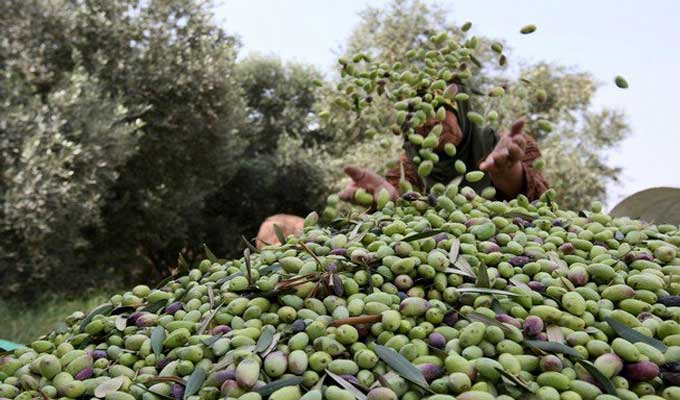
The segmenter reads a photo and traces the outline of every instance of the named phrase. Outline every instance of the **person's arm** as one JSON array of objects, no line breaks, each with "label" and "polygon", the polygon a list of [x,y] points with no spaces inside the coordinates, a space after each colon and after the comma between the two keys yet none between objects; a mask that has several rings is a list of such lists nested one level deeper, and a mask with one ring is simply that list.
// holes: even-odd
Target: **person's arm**
[{"label": "person's arm", "polygon": [[531,201],[538,199],[543,193],[549,189],[549,185],[542,173],[533,167],[533,162],[537,160],[541,157],[541,152],[534,138],[523,133],[526,143],[525,154],[522,163],[524,176],[524,180],[522,193]]}]

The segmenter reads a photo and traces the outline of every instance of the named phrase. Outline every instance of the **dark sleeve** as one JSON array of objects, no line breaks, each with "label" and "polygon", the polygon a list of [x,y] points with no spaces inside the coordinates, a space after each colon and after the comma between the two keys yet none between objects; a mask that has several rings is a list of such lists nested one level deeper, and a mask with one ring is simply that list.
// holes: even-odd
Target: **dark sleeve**
[{"label": "dark sleeve", "polygon": [[529,135],[523,134],[524,138],[526,141],[525,155],[522,162],[524,173],[524,184],[521,192],[531,201],[538,199],[549,187],[548,183],[541,172],[532,167],[533,162],[541,157],[541,154],[535,139]]}]

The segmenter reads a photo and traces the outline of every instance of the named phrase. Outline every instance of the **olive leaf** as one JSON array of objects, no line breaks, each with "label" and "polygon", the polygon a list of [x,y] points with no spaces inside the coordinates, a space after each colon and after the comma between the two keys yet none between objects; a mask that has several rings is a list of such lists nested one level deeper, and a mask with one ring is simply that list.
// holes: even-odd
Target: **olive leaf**
[{"label": "olive leaf", "polygon": [[250,255],[250,251],[247,247],[244,251],[244,259],[246,267],[246,272],[249,285],[253,285],[252,270]]},{"label": "olive leaf", "polygon": [[445,231],[438,229],[433,229],[431,230],[414,234],[403,238],[402,241],[407,242],[409,242],[426,238],[434,236],[443,232]]},{"label": "olive leaf", "polygon": [[381,345],[376,345],[374,350],[381,360],[404,378],[424,389],[429,391],[429,386],[421,371],[403,356],[392,349]]},{"label": "olive leaf", "polygon": [[122,386],[125,381],[125,376],[119,376],[114,378],[107,380],[97,386],[94,391],[94,395],[99,398],[103,398],[109,394],[115,392]]},{"label": "olive leaf", "polygon": [[142,311],[146,311],[151,313],[155,313],[157,312],[168,304],[168,300],[159,300],[159,301],[146,305],[145,307],[140,310]]},{"label": "olive leaf", "polygon": [[285,235],[282,229],[278,224],[274,224],[273,227],[274,231],[278,241],[281,243],[279,244],[284,244],[287,242],[286,239]]},{"label": "olive leaf", "polygon": [[251,242],[244,237],[246,236],[240,235],[241,239],[250,250],[253,254],[258,253],[259,253],[258,249],[254,246],[253,246]]},{"label": "olive leaf", "polygon": [[113,304],[109,303],[104,303],[93,310],[81,321],[79,329],[82,332],[84,329],[92,320],[96,315],[107,315],[111,313],[114,308]]},{"label": "olive leaf", "polygon": [[464,293],[468,292],[477,293],[493,294],[500,295],[512,296],[516,297],[522,295],[515,293],[511,292],[497,289],[486,288],[482,287],[465,287],[463,288],[459,288],[456,290],[460,293]]},{"label": "olive leaf", "polygon": [[662,352],[666,352],[668,348],[663,342],[636,331],[624,324],[609,316],[604,319],[614,331],[621,337],[632,343],[642,342],[654,347]]},{"label": "olive leaf", "polygon": [[485,264],[486,263],[480,262],[478,266],[477,267],[477,278],[476,285],[479,287],[487,288],[491,288],[491,286],[487,268]]},{"label": "olive leaf", "polygon": [[452,268],[448,267],[450,268],[446,268],[443,272],[451,274],[455,274],[464,276],[472,278],[476,278],[475,275],[469,273],[458,269]]},{"label": "olive leaf", "polygon": [[466,272],[472,277],[476,277],[476,275],[473,270],[472,267],[465,257],[458,257],[458,258],[454,264],[454,266],[458,268],[458,269]]},{"label": "olive leaf", "polygon": [[220,286],[229,281],[237,277],[242,276],[244,275],[242,271],[238,271],[240,272],[235,272],[235,273],[225,277],[216,282],[216,286]]},{"label": "olive leaf", "polygon": [[139,383],[134,383],[134,385],[142,390],[160,398],[171,400],[176,400],[174,397],[162,394],[145,387],[145,386]]},{"label": "olive leaf", "polygon": [[476,312],[471,312],[464,316],[464,318],[470,321],[474,321],[481,322],[487,325],[494,326],[498,327],[507,333],[513,332],[511,328],[497,320],[490,318],[480,313]]},{"label": "olive leaf", "polygon": [[209,299],[210,309],[212,309],[214,308],[215,300],[214,291],[212,287],[208,287],[208,295]]},{"label": "olive leaf", "polygon": [[584,358],[581,354],[573,348],[562,343],[541,341],[535,340],[525,340],[524,343],[531,347],[547,352],[552,353],[560,353],[572,356],[578,358]]},{"label": "olive leaf", "polygon": [[217,306],[207,318],[203,322],[199,328],[197,332],[198,335],[202,335],[208,327],[209,325],[212,321],[215,316],[224,305],[226,303],[222,302]]},{"label": "olive leaf", "polygon": [[271,325],[267,325],[262,328],[260,336],[256,344],[255,352],[260,353],[266,350],[271,344],[273,340],[274,334],[277,330]]},{"label": "olive leaf", "polygon": [[327,368],[325,371],[327,375],[334,379],[335,381],[345,389],[351,392],[357,400],[367,400],[367,396],[358,389],[352,384],[340,376],[331,372]]},{"label": "olive leaf", "polygon": [[281,333],[277,332],[273,336],[271,343],[262,353],[261,351],[261,357],[265,357],[275,349],[281,337]]},{"label": "olive leaf", "polygon": [[198,392],[203,384],[207,376],[207,372],[201,367],[197,367],[193,371],[188,380],[186,385],[183,399],[185,400],[189,397],[192,396]]},{"label": "olive leaf", "polygon": [[535,390],[520,378],[508,372],[501,368],[495,367],[494,367],[499,373],[500,374],[514,384],[529,392],[530,393],[535,393]]},{"label": "olive leaf", "polygon": [[214,335],[209,338],[203,339],[202,342],[205,345],[209,347],[211,347],[225,334],[223,333],[219,333]]},{"label": "olive leaf", "polygon": [[116,329],[120,331],[124,331],[127,326],[127,322],[128,316],[126,315],[121,315],[116,319],[114,324]]},{"label": "olive leaf", "polygon": [[184,271],[188,272],[191,268],[188,262],[181,252],[180,252],[178,256],[178,258],[177,263],[180,271]]},{"label": "olive leaf", "polygon": [[529,286],[525,283],[515,278],[510,278],[509,281],[511,283],[515,286],[519,288],[521,288],[530,292],[533,291],[530,286]]},{"label": "olive leaf", "polygon": [[608,394],[616,396],[618,395],[615,386],[611,380],[607,377],[597,368],[590,362],[586,360],[580,360],[578,363],[583,366],[594,379],[599,382]]},{"label": "olive leaf", "polygon": [[208,247],[204,242],[203,247],[204,251],[206,256],[211,263],[215,263],[218,262],[218,259],[214,254]]},{"label": "olive leaf", "polygon": [[156,326],[151,333],[150,340],[152,349],[156,358],[159,359],[163,349],[163,343],[166,337],[165,327],[160,326]]},{"label": "olive leaf", "polygon": [[457,237],[452,241],[449,253],[449,259],[451,264],[454,265],[458,259],[459,255],[460,247],[460,241]]},{"label": "olive leaf", "polygon": [[284,378],[280,379],[258,388],[253,391],[260,394],[263,398],[271,394],[280,389],[285,387],[298,385],[303,382],[303,378],[297,376],[293,377]]},{"label": "olive leaf", "polygon": [[551,325],[547,326],[546,331],[547,337],[549,342],[564,343],[565,338],[564,337],[561,327],[556,325]]}]

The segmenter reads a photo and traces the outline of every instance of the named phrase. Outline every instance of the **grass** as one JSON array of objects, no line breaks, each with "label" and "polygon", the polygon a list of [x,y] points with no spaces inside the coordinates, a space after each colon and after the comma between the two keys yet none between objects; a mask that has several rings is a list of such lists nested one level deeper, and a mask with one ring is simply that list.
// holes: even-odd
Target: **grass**
[{"label": "grass", "polygon": [[74,311],[81,311],[86,312],[109,299],[111,293],[103,292],[97,292],[73,298],[67,298],[49,295],[28,304],[0,298],[0,315],[3,319],[0,323],[0,338],[12,342],[26,344],[47,333]]}]

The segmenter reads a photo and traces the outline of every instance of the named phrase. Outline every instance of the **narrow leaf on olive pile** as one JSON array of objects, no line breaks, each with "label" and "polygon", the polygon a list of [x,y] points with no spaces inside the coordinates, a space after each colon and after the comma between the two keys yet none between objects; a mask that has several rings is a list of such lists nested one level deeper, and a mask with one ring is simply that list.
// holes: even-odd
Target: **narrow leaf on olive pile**
[{"label": "narrow leaf on olive pile", "polygon": [[259,252],[255,246],[248,240],[242,235],[240,235],[241,238],[245,245],[250,249],[251,253],[255,254]]},{"label": "narrow leaf on olive pile", "polygon": [[333,379],[341,386],[345,389],[351,392],[357,400],[367,400],[367,396],[349,382],[340,376],[331,372],[327,368],[324,372]]},{"label": "narrow leaf on olive pile", "polygon": [[109,315],[114,307],[111,303],[104,303],[93,310],[81,321],[79,329],[82,332],[85,327],[89,324],[96,315]]},{"label": "narrow leaf on olive pile", "polygon": [[458,259],[459,257],[460,245],[460,241],[457,237],[452,241],[449,253],[449,259],[451,264],[454,265]]},{"label": "narrow leaf on olive pile", "polygon": [[212,321],[215,316],[224,305],[224,301],[217,306],[201,325],[197,332],[198,335],[202,335],[208,327]]},{"label": "narrow leaf on olive pile", "polygon": [[546,331],[547,337],[549,342],[564,343],[565,338],[564,337],[561,327],[556,325],[551,325],[547,326]]},{"label": "narrow leaf on olive pile", "polygon": [[446,273],[459,275],[468,277],[472,278],[476,278],[473,274],[469,274],[469,273],[458,269],[452,268],[448,267],[450,268],[446,268],[443,272]]},{"label": "narrow leaf on olive pile", "polygon": [[186,381],[183,379],[177,376],[156,376],[146,379],[146,383],[168,382],[178,383],[177,384],[184,386],[186,385]]},{"label": "narrow leaf on olive pile", "polygon": [[594,379],[601,384],[607,394],[617,396],[616,388],[612,381],[607,377],[597,368],[590,362],[586,360],[582,360],[578,363],[583,366]]},{"label": "narrow leaf on olive pile", "polygon": [[561,343],[540,341],[536,340],[525,340],[524,343],[531,347],[550,353],[560,353],[572,356],[578,358],[584,358],[581,354],[573,348]]},{"label": "narrow leaf on olive pile", "polygon": [[489,288],[491,287],[487,269],[487,268],[485,264],[486,263],[480,262],[477,267],[477,276],[476,285],[481,288]]},{"label": "narrow leaf on olive pile", "polygon": [[[180,252],[178,256],[178,260],[177,262],[179,271],[186,272],[188,272],[191,268],[188,262],[181,252]],[[172,280],[171,276],[170,279],[168,280]]]},{"label": "narrow leaf on olive pile", "polygon": [[218,262],[218,259],[214,254],[208,247],[204,242],[203,247],[204,251],[206,256],[211,263],[215,263]]},{"label": "narrow leaf on olive pile", "polygon": [[275,224],[273,226],[274,231],[278,241],[281,243],[279,244],[284,244],[287,242],[286,239],[285,235],[282,229],[279,225]]},{"label": "narrow leaf on olive pile", "polygon": [[244,249],[244,260],[246,267],[246,274],[248,281],[249,285],[253,284],[252,272],[252,268],[250,256],[250,251],[248,248]]},{"label": "narrow leaf on olive pile", "polygon": [[203,384],[207,376],[207,372],[202,367],[196,367],[188,379],[185,389],[184,396],[185,400],[189,397],[197,393]]},{"label": "narrow leaf on olive pile", "polygon": [[276,348],[281,337],[281,333],[277,332],[273,336],[271,344],[260,354],[264,358]]},{"label": "narrow leaf on olive pile", "polygon": [[501,368],[495,367],[494,367],[501,375],[517,386],[518,386],[527,391],[530,393],[535,393],[535,390],[524,382],[522,379],[508,372]]},{"label": "narrow leaf on olive pile", "polygon": [[614,331],[621,337],[632,343],[642,342],[654,347],[662,352],[666,352],[668,348],[663,342],[636,331],[624,324],[611,317],[606,317],[605,320]]},{"label": "narrow leaf on olive pile", "polygon": [[526,290],[530,292],[532,291],[531,287],[529,286],[525,283],[515,278],[510,278],[509,281],[510,283],[519,288]]},{"label": "narrow leaf on olive pile", "polygon": [[112,393],[118,390],[122,386],[125,381],[125,376],[119,376],[108,380],[100,384],[95,388],[94,393],[95,397],[104,398],[107,394]]},{"label": "narrow leaf on olive pile", "polygon": [[407,242],[426,238],[434,236],[445,231],[438,229],[433,229],[428,231],[422,232],[408,236],[402,239],[402,241]]},{"label": "narrow leaf on olive pile", "polygon": [[127,322],[128,316],[126,315],[120,315],[115,321],[114,326],[115,324],[116,329],[120,331],[124,331],[127,326]]},{"label": "narrow leaf on olive pile", "polygon": [[458,269],[468,273],[470,277],[475,277],[476,279],[476,275],[467,259],[464,257],[458,257],[457,261],[453,265],[458,268]]},{"label": "narrow leaf on olive pile", "polygon": [[203,339],[202,342],[205,345],[209,347],[213,346],[219,339],[223,337],[224,333],[219,333],[214,335],[209,338]]},{"label": "narrow leaf on olive pile", "polygon": [[263,398],[271,394],[280,389],[285,387],[298,385],[303,382],[303,377],[294,376],[296,377],[291,377],[280,379],[258,388],[254,390],[256,393],[260,394]]},{"label": "narrow leaf on olive pile", "polygon": [[135,382],[134,385],[142,390],[160,398],[171,400],[176,400],[175,398],[167,395],[162,394],[145,387],[144,385]]},{"label": "narrow leaf on olive pile", "polygon": [[208,287],[208,294],[210,309],[213,309],[215,304],[215,299],[214,290],[212,287]]},{"label": "narrow leaf on olive pile", "polygon": [[260,336],[257,341],[255,351],[258,353],[260,353],[267,349],[271,345],[273,338],[275,332],[276,332],[275,328],[271,325],[267,325],[262,328]]},{"label": "narrow leaf on olive pile", "polygon": [[244,275],[242,271],[238,271],[240,272],[235,272],[235,273],[225,277],[216,282],[216,286],[220,286],[229,281],[237,277],[242,276]]},{"label": "narrow leaf on olive pile", "polygon": [[321,266],[322,264],[320,260],[312,250],[307,246],[303,243],[300,243],[300,245],[305,252],[306,252],[314,259],[318,266]]},{"label": "narrow leaf on olive pile", "polygon": [[420,370],[416,368],[413,364],[393,349],[380,345],[375,345],[375,351],[382,361],[404,378],[426,390],[430,390],[428,384]]},{"label": "narrow leaf on olive pile", "polygon": [[503,323],[494,319],[488,317],[480,313],[476,312],[472,312],[462,316],[467,320],[475,322],[481,322],[487,325],[495,326],[501,329],[505,332],[509,334],[513,330]]},{"label": "narrow leaf on olive pile", "polygon": [[471,292],[474,293],[480,293],[491,294],[511,296],[522,296],[519,294],[507,291],[495,289],[479,287],[463,287],[456,290],[461,293]]},{"label": "narrow leaf on olive pile", "polygon": [[140,310],[144,311],[152,313],[156,313],[157,312],[168,304],[168,300],[159,300],[159,301],[149,304]]},{"label": "narrow leaf on olive pile", "polygon": [[156,326],[152,330],[150,338],[151,343],[151,347],[157,360],[159,359],[163,349],[163,343],[166,337],[165,327],[160,326]]}]

